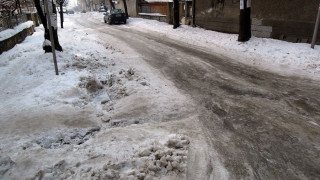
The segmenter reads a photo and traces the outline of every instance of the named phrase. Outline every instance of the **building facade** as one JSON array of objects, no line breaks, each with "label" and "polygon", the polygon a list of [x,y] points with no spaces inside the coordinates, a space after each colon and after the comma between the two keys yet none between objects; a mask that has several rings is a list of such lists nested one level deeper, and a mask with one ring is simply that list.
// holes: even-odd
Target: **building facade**
[{"label": "building facade", "polygon": [[[251,25],[252,35],[258,37],[271,38],[284,40],[292,42],[304,42],[308,43],[311,41],[312,37],[319,4],[318,0],[293,0],[289,2],[286,0],[275,0],[261,1],[251,0]],[[239,28],[240,0],[195,0],[195,24],[205,29],[228,33],[238,34]],[[129,16],[134,17],[142,17],[141,13],[149,13],[152,15],[143,15],[144,18],[161,20],[171,24],[173,17],[173,5],[172,0],[126,0],[127,4]],[[192,17],[192,0],[179,0],[179,8],[181,23],[189,25]],[[116,8],[124,9],[123,0],[114,0]],[[319,31],[317,41],[318,45],[320,41],[320,30]],[[105,0],[105,4],[110,8],[109,0]],[[161,18],[157,14],[163,15]]]},{"label": "building facade", "polygon": [[[290,1],[284,0],[277,0],[259,1],[251,0],[251,24],[252,34],[257,37],[275,38],[292,42],[311,42],[316,18],[319,5],[319,1],[315,0],[294,0]],[[196,0],[196,14],[195,19],[197,25],[206,29],[229,33],[238,33],[239,29],[239,14],[240,0]],[[320,36],[316,39],[320,42]]]}]

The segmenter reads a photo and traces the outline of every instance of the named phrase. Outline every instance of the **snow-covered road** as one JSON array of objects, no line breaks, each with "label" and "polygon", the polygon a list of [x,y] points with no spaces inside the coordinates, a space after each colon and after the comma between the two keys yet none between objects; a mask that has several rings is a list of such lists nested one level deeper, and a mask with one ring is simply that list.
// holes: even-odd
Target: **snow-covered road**
[{"label": "snow-covered road", "polygon": [[147,32],[125,26],[108,26],[99,20],[85,19],[77,20],[77,22],[102,34],[112,35],[123,47],[139,54],[151,66],[174,84],[183,94],[187,94],[197,106],[197,113],[202,124],[203,131],[212,143],[212,149],[216,149],[223,164],[229,173],[229,178],[236,179],[254,177],[264,179],[314,177],[319,177],[318,165],[320,161],[317,157],[319,152],[320,143],[319,138],[320,132],[319,128],[320,120],[320,86],[319,81],[301,77],[279,75],[279,74],[262,70],[246,65],[222,55],[210,51],[210,47],[206,48],[195,46],[181,40],[177,41],[154,31]]},{"label": "snow-covered road", "polygon": [[[276,46],[273,40],[255,38],[246,44],[233,44],[234,36],[185,27],[177,30],[180,34],[191,36],[184,38],[169,29],[167,25],[152,21],[137,19],[129,19],[128,24],[110,26],[102,22],[102,14],[93,13],[70,15],[65,18],[65,29],[59,29],[60,42],[65,51],[57,53],[60,76],[55,76],[51,54],[44,54],[41,48],[43,40],[43,31],[41,27],[37,28],[35,34],[11,50],[0,55],[0,103],[0,179],[29,179],[211,179],[320,179],[319,165],[320,137],[320,99],[319,66],[317,62],[319,46],[314,50],[308,50],[305,44],[296,45],[281,43],[283,47]],[[294,52],[296,47],[300,48],[299,59]],[[284,62],[277,65],[278,61],[294,59],[294,62]],[[271,47],[266,51],[262,50],[264,43]],[[251,52],[254,45],[259,53]],[[247,57],[250,65],[243,62]],[[220,43],[212,38],[214,34]],[[297,68],[300,63],[304,68]],[[309,58],[306,62],[299,60]],[[273,65],[262,66],[272,62]],[[228,42],[230,47],[223,46]],[[238,53],[239,59],[234,59]]]}]

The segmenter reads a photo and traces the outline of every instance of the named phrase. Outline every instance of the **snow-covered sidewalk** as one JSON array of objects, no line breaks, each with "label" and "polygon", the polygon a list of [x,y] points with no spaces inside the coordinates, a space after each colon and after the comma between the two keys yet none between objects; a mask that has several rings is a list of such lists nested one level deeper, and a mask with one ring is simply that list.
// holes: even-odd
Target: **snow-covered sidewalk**
[{"label": "snow-covered sidewalk", "polygon": [[[130,28],[142,31],[151,31],[159,33],[164,37],[172,38],[178,41],[182,41],[190,44],[198,46],[212,52],[217,53],[249,65],[255,66],[261,69],[275,72],[286,75],[305,76],[314,79],[320,79],[320,46],[316,45],[314,50],[310,48],[310,44],[302,43],[292,43],[273,39],[252,37],[248,42],[242,43],[237,41],[238,35],[236,34],[229,34],[212,31],[199,28],[194,28],[189,26],[183,25],[176,29],[173,29],[172,26],[162,22],[138,18],[131,18],[127,21],[128,23],[124,27]],[[87,16],[91,16],[97,20],[103,22],[103,13],[88,13]]]},{"label": "snow-covered sidewalk", "polygon": [[[127,179],[186,179],[186,170],[193,172],[193,179],[204,179],[207,175],[208,166],[217,179],[228,179],[228,173],[213,150],[207,146],[192,99],[186,94],[181,93],[172,82],[163,77],[159,71],[150,66],[135,52],[123,52],[119,47],[124,46],[107,34],[100,33],[73,23],[72,18],[81,18],[82,15],[91,16],[102,22],[102,13],[89,13],[65,16],[65,29],[59,29],[59,38],[64,51],[57,53],[60,76],[55,75],[51,53],[44,54],[42,47],[44,33],[42,27],[37,27],[35,33],[20,44],[0,56],[0,125],[0,179],[38,178],[59,179],[88,179],[92,178]],[[144,31],[152,31],[168,37],[195,45],[206,50],[213,51],[260,68],[286,72],[290,74],[307,75],[313,78],[318,78],[320,73],[319,46],[312,50],[308,44],[294,44],[270,39],[252,38],[248,43],[240,43],[236,41],[237,36],[183,26],[175,30],[169,25],[160,22],[135,18],[130,18],[127,25],[121,27]]]}]

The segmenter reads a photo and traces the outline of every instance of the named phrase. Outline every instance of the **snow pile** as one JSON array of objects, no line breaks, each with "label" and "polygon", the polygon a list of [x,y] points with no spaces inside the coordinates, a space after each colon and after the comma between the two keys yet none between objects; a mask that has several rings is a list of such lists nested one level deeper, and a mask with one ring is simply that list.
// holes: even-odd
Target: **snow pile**
[{"label": "snow pile", "polygon": [[17,34],[25,29],[29,28],[29,27],[33,26],[33,22],[32,21],[28,21],[23,23],[22,23],[15,27],[13,28],[15,29],[8,29],[0,32],[0,41],[2,41],[11,37],[15,35],[16,34]]},{"label": "snow pile", "polygon": [[158,179],[165,175],[178,174],[186,170],[187,155],[187,151],[189,144],[188,138],[182,135],[173,134],[169,135],[164,144],[158,141],[153,142],[146,148],[142,150],[139,147],[139,151],[136,153],[136,157],[133,157],[131,161],[119,162],[121,163],[109,161],[105,164],[102,169],[96,172],[92,172],[91,176],[97,177],[98,178],[117,179]]},{"label": "snow pile", "polygon": [[[46,168],[36,173],[34,178],[44,177],[48,178],[76,179],[120,179],[143,179],[147,180],[156,179],[173,176],[178,176],[182,177],[186,170],[188,148],[190,142],[186,136],[179,134],[170,134],[165,138],[157,139],[159,140],[148,141],[148,144],[137,146],[136,152],[132,154],[128,153],[126,159],[121,161],[102,157],[99,158],[106,161],[104,163],[92,164],[91,163],[87,164],[86,161],[80,162],[73,164],[65,160],[61,160],[52,167]],[[88,160],[97,158],[100,156],[93,156]]]},{"label": "snow pile", "polygon": [[171,134],[163,143],[155,141],[148,147],[139,151],[138,155],[144,163],[143,164],[142,169],[144,169],[144,172],[150,172],[151,176],[156,176],[158,172],[162,172],[159,174],[164,174],[168,173],[172,171],[180,172],[184,172],[186,167],[187,154],[187,150],[190,142],[186,136],[175,134]]}]

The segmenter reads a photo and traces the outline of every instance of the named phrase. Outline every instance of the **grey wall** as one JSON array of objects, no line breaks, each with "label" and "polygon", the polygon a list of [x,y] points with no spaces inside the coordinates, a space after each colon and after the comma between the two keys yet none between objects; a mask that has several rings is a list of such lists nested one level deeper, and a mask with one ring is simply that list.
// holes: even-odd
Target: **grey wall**
[{"label": "grey wall", "polygon": [[[314,26],[319,5],[319,1],[315,0],[277,0],[259,1],[255,0],[257,1],[252,1],[252,27],[253,35],[263,37],[269,37],[279,39],[283,39],[288,41],[295,42],[298,40],[305,42],[311,42]],[[320,40],[320,35],[318,38],[318,43]]]},{"label": "grey wall", "polygon": [[[312,38],[313,30],[319,4],[320,3],[316,0],[251,0],[252,4],[251,12],[252,24],[252,32],[254,36],[261,37],[265,37],[278,39],[282,39],[293,42],[310,42]],[[238,33],[239,29],[239,0],[196,0],[196,23],[197,25],[206,29],[230,33]],[[318,44],[320,41],[320,30],[317,40]]]},{"label": "grey wall", "polygon": [[197,25],[206,29],[224,32],[231,33],[238,33],[239,27],[239,0],[196,0],[196,23]]}]

